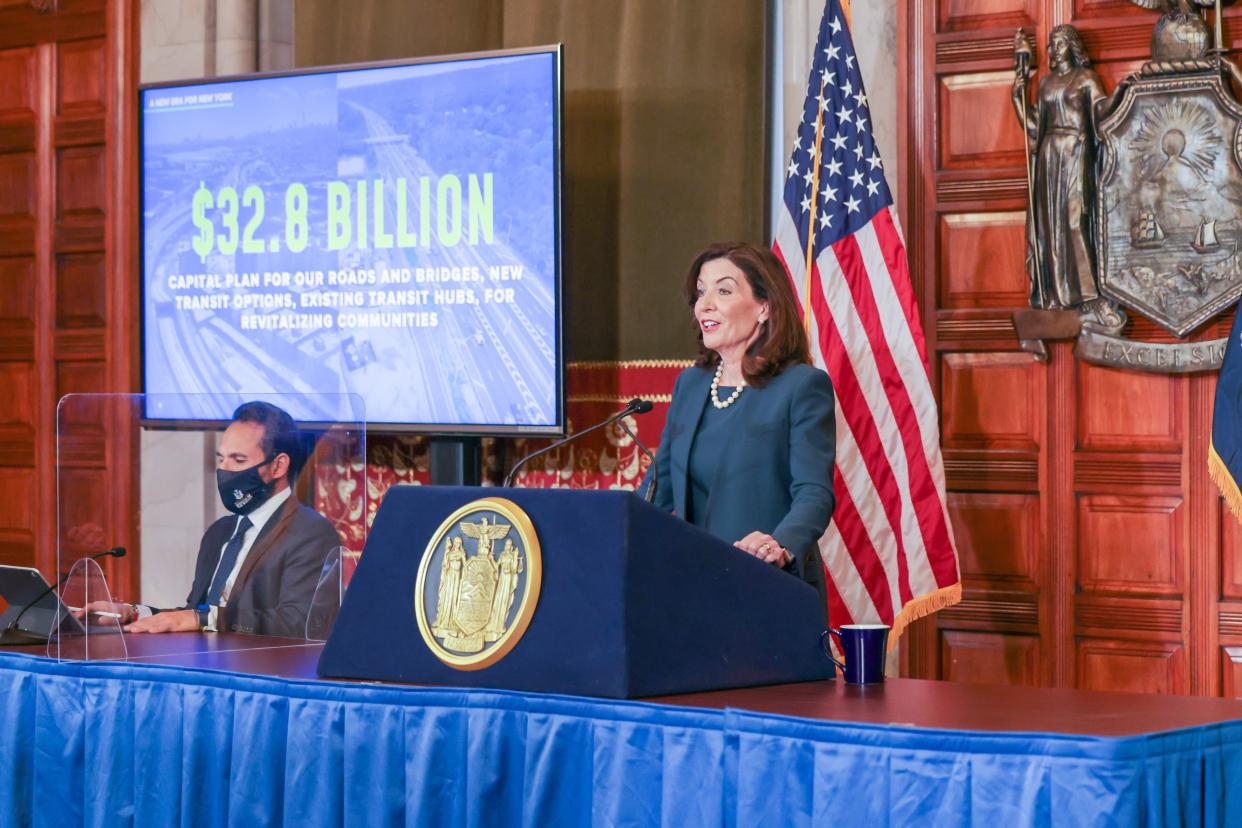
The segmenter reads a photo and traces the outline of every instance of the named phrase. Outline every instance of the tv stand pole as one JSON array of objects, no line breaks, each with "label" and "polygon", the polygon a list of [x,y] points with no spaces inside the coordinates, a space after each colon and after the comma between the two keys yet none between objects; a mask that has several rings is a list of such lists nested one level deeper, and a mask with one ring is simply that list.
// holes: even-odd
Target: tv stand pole
[{"label": "tv stand pole", "polygon": [[429,440],[431,485],[479,486],[482,481],[482,462],[480,437],[462,436],[460,437],[434,437]]}]

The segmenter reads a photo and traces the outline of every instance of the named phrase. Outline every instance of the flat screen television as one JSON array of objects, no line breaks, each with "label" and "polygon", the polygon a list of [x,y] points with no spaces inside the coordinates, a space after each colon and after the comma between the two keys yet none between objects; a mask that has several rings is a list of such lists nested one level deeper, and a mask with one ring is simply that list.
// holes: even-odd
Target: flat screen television
[{"label": "flat screen television", "polygon": [[370,426],[442,434],[560,434],[564,429],[560,228],[561,121],[561,48],[551,47],[143,86],[140,105],[144,391],[162,402],[145,412],[151,425],[217,424],[227,420],[241,396],[267,393],[292,402],[294,418],[309,422],[332,419],[312,402],[326,395],[357,394]]}]

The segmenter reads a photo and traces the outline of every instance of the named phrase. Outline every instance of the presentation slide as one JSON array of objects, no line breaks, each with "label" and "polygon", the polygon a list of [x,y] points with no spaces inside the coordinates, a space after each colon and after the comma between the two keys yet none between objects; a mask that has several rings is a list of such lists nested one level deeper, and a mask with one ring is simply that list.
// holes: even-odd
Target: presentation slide
[{"label": "presentation slide", "polygon": [[142,153],[145,389],[148,394],[187,394],[182,410],[163,404],[155,419],[227,420],[240,392],[279,393],[298,407],[289,413],[301,420],[333,420],[335,413],[317,410],[316,395],[356,393],[365,401],[367,421],[440,428],[553,430],[559,426],[557,55],[541,53],[147,89],[142,92]]}]

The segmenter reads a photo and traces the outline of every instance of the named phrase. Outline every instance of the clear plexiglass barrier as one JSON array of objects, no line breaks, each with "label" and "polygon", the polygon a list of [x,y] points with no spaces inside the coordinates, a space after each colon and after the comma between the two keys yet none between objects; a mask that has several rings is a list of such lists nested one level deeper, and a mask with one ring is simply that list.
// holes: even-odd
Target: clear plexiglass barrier
[{"label": "clear plexiglass barrier", "polygon": [[72,394],[62,397],[57,410],[57,567],[61,615],[50,631],[49,655],[62,658],[119,658],[238,649],[326,639],[365,538],[367,507],[365,413],[358,395],[282,395],[237,393],[212,395]]},{"label": "clear plexiglass barrier", "polygon": [[343,546],[332,551],[324,563],[308,616],[305,631],[305,638],[309,641],[326,641],[334,623],[346,590],[356,568],[360,555]]},{"label": "clear plexiglass barrier", "polygon": [[117,613],[100,564],[88,557],[75,561],[59,590],[60,604],[55,621],[49,632],[47,655],[53,658],[70,660],[124,660],[128,657],[121,614]]}]

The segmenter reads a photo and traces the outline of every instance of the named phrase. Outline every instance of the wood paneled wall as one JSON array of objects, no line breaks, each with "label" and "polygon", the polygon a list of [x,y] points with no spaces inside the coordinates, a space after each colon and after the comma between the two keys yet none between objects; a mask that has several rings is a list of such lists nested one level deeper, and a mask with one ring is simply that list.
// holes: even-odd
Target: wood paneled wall
[{"label": "wood paneled wall", "polygon": [[[1108,89],[1147,59],[1155,14],[1120,0],[901,0],[902,172],[911,263],[922,304],[934,385],[938,389],[950,504],[966,589],[963,603],[917,626],[906,666],[913,675],[968,681],[1169,693],[1242,695],[1242,529],[1223,507],[1205,469],[1216,375],[1170,376],[1107,369],[1078,361],[1070,343],[1057,343],[1045,365],[1018,350],[1009,313],[1027,302],[1024,250],[1025,179],[1022,134],[1011,106],[1013,32],[1021,26],[1040,44],[1040,69],[1047,71],[1044,43],[1056,23],[1077,25]],[[1145,320],[1132,319],[1126,337],[1173,342]],[[1242,42],[1242,21],[1236,9],[1227,16],[1226,36],[1235,50]],[[1226,336],[1231,313],[1196,333],[1195,339]]]},{"label": "wood paneled wall", "polygon": [[[139,294],[133,230],[137,217],[133,102],[136,96],[137,0],[0,0],[0,563],[37,566],[50,575],[56,567],[57,532],[74,557],[118,544],[131,546],[134,515],[132,456],[125,428],[109,429],[111,412],[78,407],[74,431],[82,437],[82,450],[65,453],[58,489],[56,438],[57,402],[66,393],[135,390]],[[116,593],[134,595],[136,568],[130,559],[108,559],[105,570]]]}]

